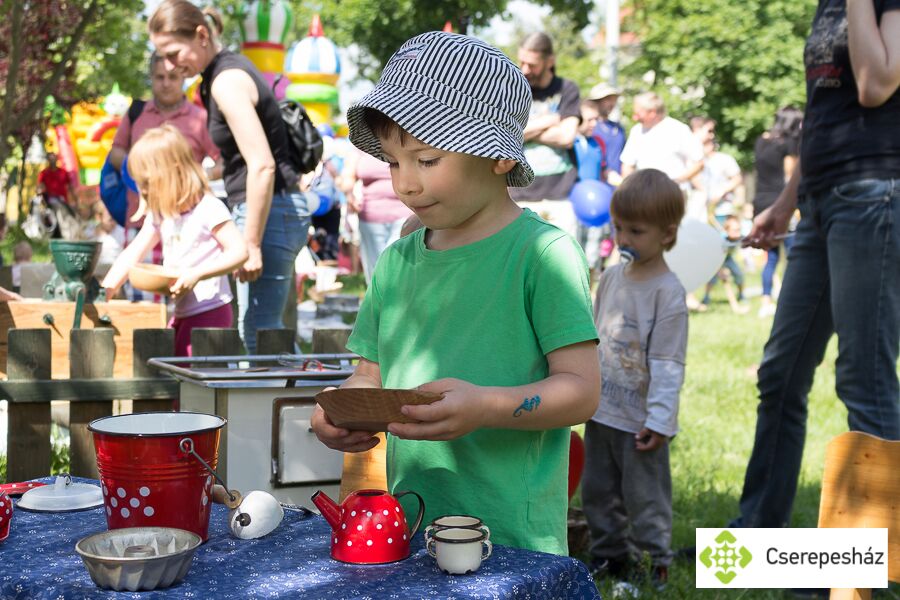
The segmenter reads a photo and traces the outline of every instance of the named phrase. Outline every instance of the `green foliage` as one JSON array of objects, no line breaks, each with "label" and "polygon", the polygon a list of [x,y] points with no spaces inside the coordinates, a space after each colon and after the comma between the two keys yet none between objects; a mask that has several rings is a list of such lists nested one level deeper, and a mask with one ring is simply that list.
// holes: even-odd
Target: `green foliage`
[{"label": "green foliage", "polygon": [[110,93],[114,83],[118,83],[123,94],[142,98],[149,90],[148,66],[149,54],[146,22],[140,15],[144,0],[121,0],[112,4],[101,19],[91,24],[86,32],[84,43],[78,53],[75,94],[76,99],[97,98]]},{"label": "green foliage", "polygon": [[0,255],[2,255],[3,264],[13,264],[13,249],[20,241],[26,241],[30,243],[32,247],[32,262],[50,262],[49,240],[33,241],[29,239],[19,225],[9,225],[0,242]]},{"label": "green foliage", "polygon": [[665,99],[670,114],[681,119],[697,114],[708,115],[718,121],[717,132],[725,150],[734,153],[745,168],[752,164],[752,148],[756,137],[771,125],[776,109],[786,105],[804,106],[805,95],[802,51],[816,5],[815,0],[710,0],[703,2],[688,0],[631,0],[634,12],[623,29],[636,32],[641,44],[640,56],[622,69],[624,87],[629,95],[646,90],[649,86],[641,79],[652,70],[656,79],[650,87]]},{"label": "green foliage", "polygon": [[71,464],[69,452],[70,445],[68,431],[65,432],[55,423],[51,425],[51,463],[50,474],[53,475],[64,473],[69,473]]},{"label": "green foliage", "polygon": [[[362,51],[356,61],[362,77],[375,80],[379,75],[382,67],[403,42],[419,33],[443,29],[445,22],[450,21],[455,32],[471,32],[473,28],[483,27],[496,15],[511,17],[506,11],[508,0],[445,0],[425,2],[420,0],[320,0],[312,2],[289,0],[295,14],[294,39],[301,39],[306,35],[311,18],[315,13],[321,16],[326,35],[341,47],[357,44]],[[543,0],[537,3],[552,7],[556,15],[572,19],[575,29],[582,29],[588,22],[588,15],[593,6],[592,0]],[[236,16],[242,0],[218,0],[214,4],[226,19],[226,43],[238,45]]]},{"label": "green foliage", "polygon": [[80,100],[95,98],[108,92],[115,80],[128,92],[138,92],[141,80],[135,73],[144,69],[146,54],[146,38],[137,16],[143,8],[143,0],[61,0],[21,1],[0,1],[0,165],[6,165],[7,158],[21,147],[26,150],[34,134],[42,131],[46,124],[43,110],[47,96],[52,95],[64,109]]}]

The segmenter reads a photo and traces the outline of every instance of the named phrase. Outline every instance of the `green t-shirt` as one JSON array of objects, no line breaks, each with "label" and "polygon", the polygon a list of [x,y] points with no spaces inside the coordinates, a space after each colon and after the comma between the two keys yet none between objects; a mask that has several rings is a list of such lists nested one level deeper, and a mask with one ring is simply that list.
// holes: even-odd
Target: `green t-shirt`
[{"label": "green t-shirt", "polygon": [[[424,244],[424,228],[392,244],[380,257],[347,348],[380,365],[384,388],[410,388],[441,378],[457,378],[482,386],[516,386],[538,381],[548,377],[548,352],[597,337],[592,317],[587,265],[582,251],[571,237],[528,210],[494,236],[465,246],[443,251],[428,250]],[[423,496],[426,505],[425,522],[445,514],[478,515],[491,529],[491,539],[500,544],[561,554],[567,554],[567,481],[570,428],[536,431],[481,429],[450,442],[402,440],[388,435],[387,472],[390,491],[412,490]]]}]

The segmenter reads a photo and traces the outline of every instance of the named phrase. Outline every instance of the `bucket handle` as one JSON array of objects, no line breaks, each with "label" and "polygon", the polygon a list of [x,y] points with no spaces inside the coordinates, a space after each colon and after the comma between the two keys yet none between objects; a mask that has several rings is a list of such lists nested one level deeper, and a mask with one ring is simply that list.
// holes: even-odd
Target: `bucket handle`
[{"label": "bucket handle", "polygon": [[184,454],[191,454],[206,468],[225,490],[228,496],[230,501],[236,505],[241,501],[232,490],[229,490],[226,484],[216,472],[207,462],[203,460],[195,450],[192,438],[186,437],[179,442],[179,447]]}]

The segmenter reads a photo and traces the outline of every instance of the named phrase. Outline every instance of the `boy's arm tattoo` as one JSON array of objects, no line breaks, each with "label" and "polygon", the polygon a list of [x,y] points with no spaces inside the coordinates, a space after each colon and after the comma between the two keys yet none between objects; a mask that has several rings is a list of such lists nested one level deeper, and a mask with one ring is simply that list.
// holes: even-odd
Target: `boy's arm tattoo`
[{"label": "boy's arm tattoo", "polygon": [[513,417],[519,417],[523,411],[531,412],[537,409],[541,402],[540,396],[536,396],[529,398],[525,398],[520,406],[513,412]]}]

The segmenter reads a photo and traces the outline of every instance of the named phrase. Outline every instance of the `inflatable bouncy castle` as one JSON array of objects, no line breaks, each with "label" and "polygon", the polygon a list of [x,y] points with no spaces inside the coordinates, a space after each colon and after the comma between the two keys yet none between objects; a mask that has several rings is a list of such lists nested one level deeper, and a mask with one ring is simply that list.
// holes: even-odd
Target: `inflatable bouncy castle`
[{"label": "inflatable bouncy castle", "polygon": [[290,81],[282,75],[285,62],[285,45],[293,25],[293,12],[289,4],[281,0],[256,0],[242,6],[239,13],[240,17],[241,52],[262,72],[270,86],[274,86],[276,99],[283,99]]},{"label": "inflatable bouncy castle", "polygon": [[255,0],[240,8],[242,52],[265,76],[279,100],[286,98],[302,103],[315,125],[331,124],[339,109],[339,94],[337,86],[341,68],[338,50],[334,43],[324,35],[320,18],[317,14],[312,18],[307,37],[291,45],[290,50],[284,51],[293,23],[293,14],[289,5],[282,0]]},{"label": "inflatable bouncy castle", "polygon": [[325,36],[319,16],[315,15],[312,19],[307,37],[293,44],[286,57],[284,68],[291,82],[286,91],[286,97],[301,103],[306,109],[312,121],[317,125],[330,124],[339,110],[337,82],[340,76],[341,66],[337,46]]},{"label": "inflatable bouncy castle", "polygon": [[114,85],[112,92],[105,97],[102,103],[79,102],[72,107],[70,119],[66,123],[53,122],[51,127],[47,132],[47,151],[53,151],[58,155],[60,168],[68,172],[73,184],[92,185],[98,184],[103,163],[112,146],[112,142],[122,117],[130,104],[130,98],[119,92],[118,85]]}]

